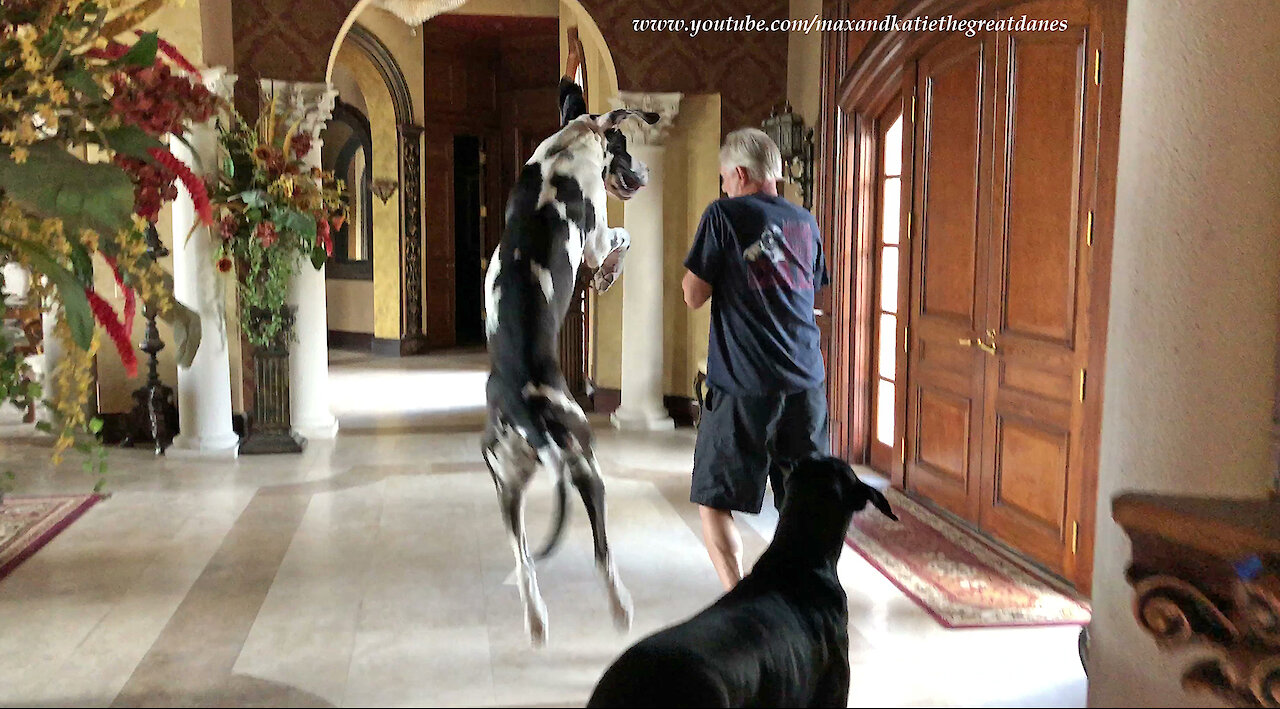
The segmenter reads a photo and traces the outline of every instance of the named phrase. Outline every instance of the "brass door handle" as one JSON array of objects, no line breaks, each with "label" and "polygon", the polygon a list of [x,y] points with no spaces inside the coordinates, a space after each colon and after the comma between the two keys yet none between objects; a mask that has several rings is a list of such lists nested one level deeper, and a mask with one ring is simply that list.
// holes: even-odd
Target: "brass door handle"
[{"label": "brass door handle", "polygon": [[970,338],[960,338],[958,342],[961,346],[976,347],[982,350],[988,354],[995,355],[997,351],[997,346],[993,340],[991,344],[987,344],[980,339],[976,341]]}]

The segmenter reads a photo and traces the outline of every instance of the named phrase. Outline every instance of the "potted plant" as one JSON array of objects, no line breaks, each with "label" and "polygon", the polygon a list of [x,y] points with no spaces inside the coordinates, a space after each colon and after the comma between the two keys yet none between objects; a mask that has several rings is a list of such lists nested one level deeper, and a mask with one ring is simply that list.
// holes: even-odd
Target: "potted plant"
[{"label": "potted plant", "polygon": [[[176,181],[181,181],[191,194],[203,221],[213,224],[204,184],[165,148],[166,136],[181,136],[187,123],[208,120],[219,102],[201,83],[198,72],[171,46],[152,33],[133,32],[131,44],[116,41],[165,3],[161,0],[132,3],[115,0],[7,0],[0,4],[0,266],[17,263],[32,275],[27,301],[59,316],[54,334],[63,344],[65,355],[50,377],[52,392],[36,388],[7,335],[0,350],[0,395],[17,405],[47,395],[54,422],[39,425],[57,435],[54,460],[71,444],[94,455],[88,462],[101,464],[102,450],[91,437],[76,434],[99,431],[102,423],[87,410],[100,331],[105,331],[131,374],[136,372],[136,356],[130,338],[134,309],[139,298],[174,327],[178,364],[190,364],[200,339],[199,316],[173,299],[172,278],[147,252],[146,229],[164,203],[177,197]],[[93,287],[94,256],[106,263],[124,297],[124,311],[118,314]]]},{"label": "potted plant", "polygon": [[241,328],[253,350],[254,386],[254,409],[248,433],[239,450],[243,453],[299,452],[304,440],[291,430],[289,411],[288,347],[294,339],[292,309],[286,304],[290,282],[299,267],[321,268],[332,252],[331,231],[344,221],[343,184],[333,174],[308,165],[305,160],[311,149],[311,136],[280,120],[274,99],[264,106],[260,119],[252,125],[232,111],[229,125],[218,126],[223,155],[219,178],[212,197],[218,225],[217,269],[223,273],[236,272]]}]

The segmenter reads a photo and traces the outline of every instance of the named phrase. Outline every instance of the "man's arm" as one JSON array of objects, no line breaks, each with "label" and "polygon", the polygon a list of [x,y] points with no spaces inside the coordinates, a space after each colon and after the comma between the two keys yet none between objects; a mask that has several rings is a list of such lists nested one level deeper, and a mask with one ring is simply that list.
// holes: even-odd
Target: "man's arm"
[{"label": "man's arm", "polygon": [[692,272],[687,270],[682,282],[682,286],[685,302],[688,307],[695,310],[705,304],[712,294],[712,288],[710,284]]}]

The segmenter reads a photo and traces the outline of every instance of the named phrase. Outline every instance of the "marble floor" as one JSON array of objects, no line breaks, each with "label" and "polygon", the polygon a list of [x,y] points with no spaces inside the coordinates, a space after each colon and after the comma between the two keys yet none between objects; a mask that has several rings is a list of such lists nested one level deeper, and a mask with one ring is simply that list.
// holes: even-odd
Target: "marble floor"
[{"label": "marble floor", "polygon": [[[635,599],[635,627],[625,636],[612,629],[602,586],[594,573],[585,513],[574,507],[563,546],[538,572],[550,619],[548,648],[534,652],[525,641],[510,557],[490,481],[477,455],[484,379],[484,355],[464,352],[397,360],[333,353],[330,370],[332,400],[342,428],[335,441],[312,441],[302,455],[246,457],[230,462],[153,456],[141,450],[112,450],[105,488],[110,495],[0,583],[0,706],[581,706],[609,660],[640,636],[690,615],[719,596],[719,584],[700,544],[696,510],[686,501],[694,435],[689,429],[655,434],[620,433],[597,420],[598,450],[609,493],[609,532],[621,575]],[[848,706],[1084,706],[1087,683],[1076,654],[1076,628],[944,630],[857,555],[846,549],[839,570],[849,595],[853,684]],[[47,442],[11,425],[0,426],[0,467],[16,471],[15,493],[85,492],[95,483],[73,458],[51,467]],[[741,521],[748,563],[761,553],[777,520],[767,512]],[[550,505],[550,484],[542,483],[529,501],[530,532],[540,540]]]}]

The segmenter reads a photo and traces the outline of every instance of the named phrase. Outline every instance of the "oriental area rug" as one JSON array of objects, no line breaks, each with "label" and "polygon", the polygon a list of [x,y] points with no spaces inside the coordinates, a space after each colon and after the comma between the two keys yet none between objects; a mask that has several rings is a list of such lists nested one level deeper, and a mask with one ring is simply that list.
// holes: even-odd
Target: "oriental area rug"
[{"label": "oriental area rug", "polygon": [[16,567],[36,552],[102,498],[98,495],[4,496],[0,501],[0,579],[4,578]]},{"label": "oriental area rug", "polygon": [[1086,624],[1090,621],[1090,606],[1059,592],[999,552],[983,540],[895,490],[884,491],[901,522],[895,522],[880,514],[855,515],[846,542],[940,624],[948,628],[972,628]]}]

